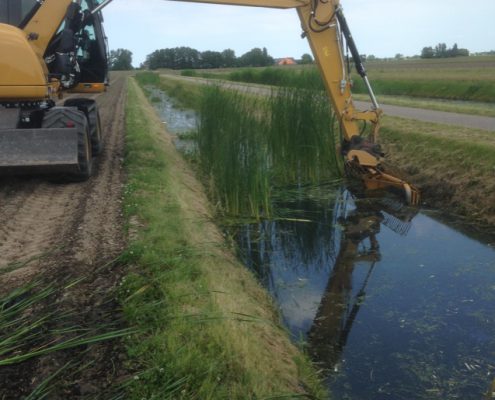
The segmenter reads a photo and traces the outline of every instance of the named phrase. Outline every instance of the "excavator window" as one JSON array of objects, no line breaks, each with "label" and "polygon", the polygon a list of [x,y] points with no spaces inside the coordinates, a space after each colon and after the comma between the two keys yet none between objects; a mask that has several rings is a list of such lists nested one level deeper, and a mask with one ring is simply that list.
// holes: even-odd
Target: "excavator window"
[{"label": "excavator window", "polygon": [[11,25],[18,26],[30,12],[37,4],[37,0],[0,0],[0,23],[6,23]]},{"label": "excavator window", "polygon": [[[87,24],[78,35],[79,45],[77,56],[81,71],[81,82],[100,82],[102,83],[107,81],[108,61],[106,50],[106,38],[102,24],[102,16],[100,12],[91,17]],[[102,1],[90,0],[82,0],[81,7],[83,11],[93,9]]]}]

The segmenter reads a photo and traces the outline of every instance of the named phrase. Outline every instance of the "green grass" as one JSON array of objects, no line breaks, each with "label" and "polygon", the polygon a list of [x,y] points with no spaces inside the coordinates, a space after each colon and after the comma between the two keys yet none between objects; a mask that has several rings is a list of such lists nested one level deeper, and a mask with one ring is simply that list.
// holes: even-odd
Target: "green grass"
[{"label": "green grass", "polygon": [[[495,57],[475,57],[434,60],[373,61],[367,62],[366,66],[373,87],[377,95],[407,96],[411,97],[470,101],[490,103],[495,103]],[[252,68],[222,71],[216,74],[210,72],[208,77],[251,83],[256,83],[269,85],[311,88],[323,88],[319,75],[314,66],[290,68],[282,67]],[[359,76],[355,75],[353,92],[358,93],[366,93],[365,88]]]},{"label": "green grass", "polygon": [[406,135],[403,129],[392,129],[383,125],[381,133],[383,141],[394,144],[396,150],[402,152],[407,152],[409,155],[409,162],[414,161],[418,166],[425,165],[432,165],[440,162],[444,165],[443,170],[448,170],[452,171],[459,170],[466,171],[466,169],[488,174],[493,173],[495,165],[495,143],[489,144],[476,141],[475,142],[451,135],[435,135],[432,129],[430,132],[412,131],[408,131]]},{"label": "green grass", "polygon": [[127,134],[125,163],[128,175],[128,182],[125,193],[125,211],[133,236],[126,258],[134,271],[125,278],[122,287],[121,298],[127,320],[144,332],[130,338],[127,343],[131,366],[136,370],[135,378],[127,387],[129,399],[155,398],[169,399],[257,399],[282,397],[295,398],[308,395],[322,398],[324,394],[307,359],[294,348],[287,335],[280,327],[277,315],[267,293],[261,289],[255,278],[227,252],[221,234],[210,221],[211,217],[201,187],[164,133],[163,126],[136,85],[131,81],[126,112],[126,128]]},{"label": "green grass", "polygon": [[221,202],[223,210],[232,215],[248,214],[257,217],[271,214],[270,198],[271,194],[271,168],[270,156],[266,138],[266,127],[263,123],[262,109],[265,104],[258,99],[244,96],[237,92],[223,90],[217,86],[206,86],[202,92],[198,138],[199,159],[202,169],[206,175],[211,197]]},{"label": "green grass", "polygon": [[[381,95],[408,96],[412,97],[455,100],[474,101],[495,103],[495,81],[445,79],[421,78],[416,79],[404,77],[400,79],[393,79],[388,77],[383,79],[375,78],[371,72],[370,77],[373,88],[376,94]],[[355,76],[353,90],[356,93],[366,93],[364,82]]]},{"label": "green grass", "polygon": [[492,232],[495,221],[495,181],[493,177],[495,170],[495,139],[492,132],[462,128],[454,128],[445,125],[426,123],[399,118],[384,117],[381,133],[381,142],[386,150],[388,163],[409,172],[413,183],[417,184],[423,192],[423,199],[427,205],[443,210],[448,210],[451,215],[455,214],[466,219],[466,222],[487,225]]}]

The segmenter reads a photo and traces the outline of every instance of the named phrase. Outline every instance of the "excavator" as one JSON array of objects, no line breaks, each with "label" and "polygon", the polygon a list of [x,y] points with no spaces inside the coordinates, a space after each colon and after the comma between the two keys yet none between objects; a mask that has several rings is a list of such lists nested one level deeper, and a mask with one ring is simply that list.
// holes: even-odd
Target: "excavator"
[{"label": "excavator", "polygon": [[[62,173],[76,181],[86,180],[91,176],[93,159],[100,151],[103,144],[98,109],[94,99],[82,97],[70,98],[60,105],[64,92],[91,93],[103,91],[107,82],[107,49],[101,10],[113,0],[0,0],[0,53],[4,55],[0,67],[0,173],[16,174],[29,171],[55,173]],[[402,193],[408,204],[417,205],[420,200],[420,190],[387,169],[378,141],[381,110],[374,94],[339,0],[179,0],[195,2],[286,9],[295,8],[301,22],[302,36],[308,40],[321,75],[333,109],[338,118],[342,133],[341,151],[346,173],[362,182],[365,188],[371,190],[391,189]],[[372,106],[368,111],[358,111],[354,106],[351,93],[352,80],[345,56],[346,47],[350,52],[356,69],[367,87]]]}]

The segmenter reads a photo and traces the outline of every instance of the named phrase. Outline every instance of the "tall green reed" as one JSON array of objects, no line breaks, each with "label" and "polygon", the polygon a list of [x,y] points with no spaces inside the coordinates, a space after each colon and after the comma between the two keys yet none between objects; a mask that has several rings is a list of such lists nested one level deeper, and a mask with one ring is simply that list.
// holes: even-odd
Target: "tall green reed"
[{"label": "tall green reed", "polygon": [[339,158],[336,154],[335,118],[329,107],[328,101],[321,91],[304,90],[292,88],[274,90],[269,98],[250,97],[237,92],[224,90],[217,86],[205,87],[202,97],[198,133],[198,147],[200,163],[205,174],[208,178],[208,185],[211,195],[221,206],[226,213],[236,215],[248,214],[257,218],[270,215],[272,210],[272,194],[274,186],[311,183],[316,184],[340,176]]},{"label": "tall green reed", "polygon": [[237,92],[223,90],[217,86],[207,86],[203,92],[200,113],[198,144],[201,165],[208,178],[210,193],[219,201],[226,212],[236,215],[247,213],[256,216],[270,212],[270,159],[264,133],[266,128],[260,115],[260,106],[262,102],[258,99],[246,97]]},{"label": "tall green reed", "polygon": [[322,92],[313,90],[290,88],[282,88],[273,92],[269,102],[269,116],[266,140],[268,141],[269,151],[273,161],[273,169],[276,182],[282,184],[296,184],[317,183],[338,176],[340,168],[336,147],[336,122],[335,117],[329,106],[328,100]]}]

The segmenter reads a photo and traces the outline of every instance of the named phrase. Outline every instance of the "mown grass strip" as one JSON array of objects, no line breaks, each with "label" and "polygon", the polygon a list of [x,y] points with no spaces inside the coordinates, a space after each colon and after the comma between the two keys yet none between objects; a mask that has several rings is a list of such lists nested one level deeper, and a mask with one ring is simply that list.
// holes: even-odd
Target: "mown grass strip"
[{"label": "mown grass strip", "polygon": [[127,254],[127,259],[134,272],[126,277],[122,287],[122,303],[129,323],[146,332],[129,338],[128,347],[130,359],[137,372],[134,380],[127,385],[129,399],[151,398],[198,399],[258,399],[277,396],[326,398],[309,362],[292,344],[282,328],[268,294],[262,290],[256,280],[225,248],[222,235],[211,222],[212,217],[200,186],[164,132],[163,127],[135,82],[131,80],[128,93],[126,163],[129,178],[125,198],[125,210],[135,236]]}]

